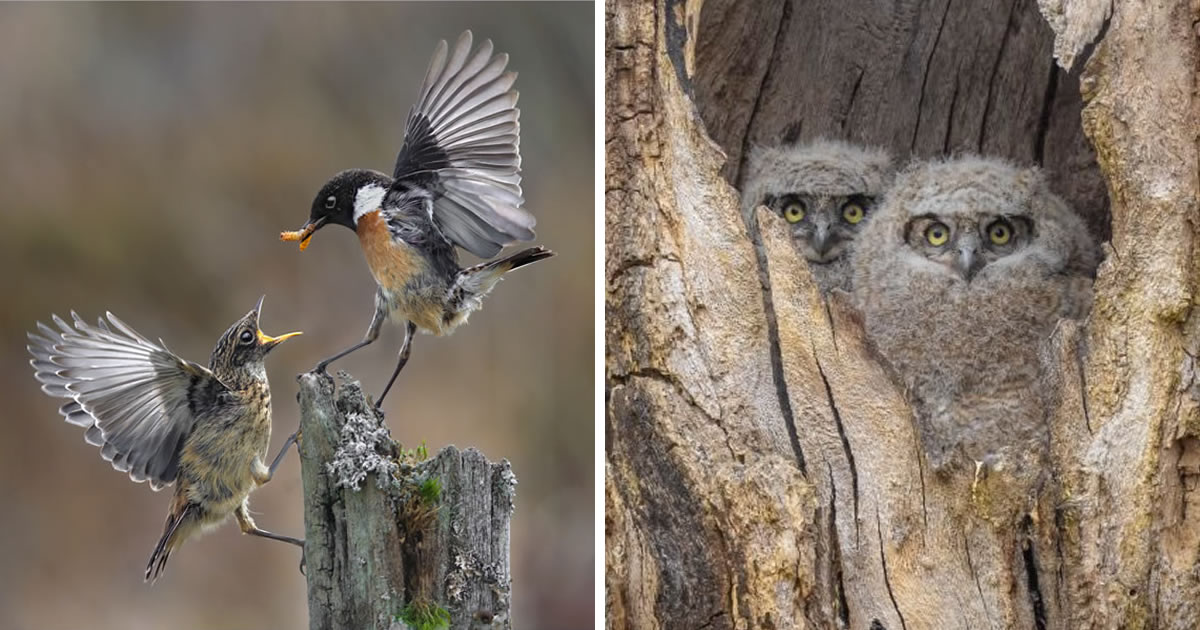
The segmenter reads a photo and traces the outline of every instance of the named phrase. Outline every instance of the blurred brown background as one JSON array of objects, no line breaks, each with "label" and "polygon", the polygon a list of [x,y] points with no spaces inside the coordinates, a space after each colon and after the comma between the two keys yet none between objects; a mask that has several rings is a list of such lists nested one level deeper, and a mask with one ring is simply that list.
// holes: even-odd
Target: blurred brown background
[{"label": "blurred brown background", "polygon": [[[293,628],[306,626],[305,590],[294,547],[241,536],[233,522],[173,554],[166,576],[153,587],[142,582],[142,569],[160,532],[169,497],[114,471],[56,412],[59,402],[40,394],[27,362],[24,333],[39,319],[74,309],[90,320],[107,309],[185,357],[205,363],[217,336],[266,292],[263,327],[269,334],[301,329],[307,334],[275,351],[267,364],[275,389],[273,450],[298,424],[294,378],[321,358],[360,339],[371,315],[373,285],[352,233],[335,227],[318,233],[307,252],[277,241],[278,231],[300,227],[319,185],[339,169],[358,166],[390,172],[407,114],[435,43],[469,28],[510,55],[519,79],[526,204],[539,218],[538,242],[560,252],[558,259],[512,274],[465,327],[446,339],[418,336],[411,361],[385,405],[393,436],[408,446],[425,439],[431,453],[447,443],[478,447],[492,459],[509,458],[519,479],[513,534],[515,625],[522,628],[584,628],[593,625],[593,54],[593,7],[590,3],[376,4],[1,5],[0,34],[0,313],[0,628]],[[252,495],[259,525],[289,535],[303,533],[298,460],[292,454],[273,482]],[[403,330],[393,324],[377,343],[334,365],[358,377],[376,395],[393,367]]]}]

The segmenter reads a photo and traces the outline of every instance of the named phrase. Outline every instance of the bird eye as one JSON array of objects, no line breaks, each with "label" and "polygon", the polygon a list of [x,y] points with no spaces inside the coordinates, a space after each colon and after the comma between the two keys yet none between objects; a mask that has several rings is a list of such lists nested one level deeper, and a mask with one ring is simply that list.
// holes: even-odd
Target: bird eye
[{"label": "bird eye", "polygon": [[851,201],[845,204],[842,209],[842,214],[845,221],[850,224],[853,225],[857,224],[862,221],[865,216],[865,210],[859,203]]},{"label": "bird eye", "polygon": [[949,229],[944,223],[936,222],[929,226],[925,231],[925,236],[928,242],[934,246],[942,246],[948,241],[949,235]]},{"label": "bird eye", "polygon": [[240,342],[244,345],[248,345],[254,342],[255,336],[250,330],[245,330],[240,333],[239,338]]},{"label": "bird eye", "polygon": [[1012,230],[1010,224],[1006,221],[1002,219],[998,219],[989,225],[987,231],[990,241],[996,245],[1005,245],[1011,240],[1012,234]]},{"label": "bird eye", "polygon": [[786,205],[784,209],[784,218],[790,223],[796,223],[802,220],[805,215],[805,207],[803,203],[804,202],[794,201]]},{"label": "bird eye", "polygon": [[331,195],[326,199],[324,204],[326,209],[333,209],[336,205],[337,201],[336,196]]}]

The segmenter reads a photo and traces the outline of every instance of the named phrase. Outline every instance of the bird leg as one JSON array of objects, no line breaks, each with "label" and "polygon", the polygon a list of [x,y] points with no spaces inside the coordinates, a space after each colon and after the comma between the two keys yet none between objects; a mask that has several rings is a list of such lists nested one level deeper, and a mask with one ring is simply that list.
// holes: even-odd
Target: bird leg
[{"label": "bird leg", "polygon": [[305,541],[271,532],[258,528],[256,524],[249,513],[245,501],[235,510],[234,514],[237,520],[242,533],[289,543],[300,547],[302,554],[300,565],[301,574],[305,572]]},{"label": "bird leg", "polygon": [[314,369],[315,372],[324,373],[329,364],[363,347],[372,343],[378,339],[382,326],[387,317],[388,310],[385,298],[377,292],[375,302],[376,308],[371,322],[363,340],[340,352],[319,362]]},{"label": "bird leg", "polygon": [[398,375],[408,361],[411,351],[411,344],[416,331],[416,324],[410,321],[407,324],[405,339],[399,354],[398,361],[395,369],[383,391],[377,399],[375,405],[378,410],[381,406],[383,401],[392,386]]},{"label": "bird leg", "polygon": [[282,446],[270,465],[269,468],[263,465],[260,459],[256,456],[251,465],[251,473],[254,480],[260,486],[265,484],[271,480],[276,470],[284,458],[292,444],[296,444],[299,450],[299,440],[301,436],[301,430],[297,428],[297,431],[290,435]]}]

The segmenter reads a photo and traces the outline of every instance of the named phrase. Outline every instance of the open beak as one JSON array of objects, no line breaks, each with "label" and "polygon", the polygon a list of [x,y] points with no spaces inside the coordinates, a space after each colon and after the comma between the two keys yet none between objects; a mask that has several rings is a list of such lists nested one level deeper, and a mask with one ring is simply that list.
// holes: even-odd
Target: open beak
[{"label": "open beak", "polygon": [[[292,332],[276,337],[268,336],[256,327],[256,332],[259,344],[266,347],[268,350],[288,339],[303,334],[300,331]],[[257,316],[261,316],[262,306],[265,299],[265,293],[259,300],[253,310],[253,313]]]},{"label": "open beak", "polygon": [[294,231],[285,231],[280,233],[280,240],[286,242],[295,241],[299,241],[299,249],[302,251],[306,249],[315,231],[322,227],[327,220],[324,216],[314,221],[310,220],[298,230]]},{"label": "open beak", "polygon": [[270,349],[288,339],[302,334],[302,332],[298,331],[288,333],[275,337],[264,334],[260,329],[257,333],[259,344],[265,346]]}]

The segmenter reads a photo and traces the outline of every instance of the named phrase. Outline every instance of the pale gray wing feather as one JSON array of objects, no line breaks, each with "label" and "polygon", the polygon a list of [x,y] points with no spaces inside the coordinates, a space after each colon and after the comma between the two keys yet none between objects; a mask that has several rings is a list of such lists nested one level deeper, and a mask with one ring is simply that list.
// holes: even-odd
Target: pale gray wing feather
[{"label": "pale gray wing feather", "polygon": [[400,193],[413,185],[428,189],[434,194],[433,215],[448,240],[480,257],[489,258],[514,241],[533,239],[534,216],[523,209],[520,169],[518,93],[512,89],[517,73],[504,71],[509,58],[504,54],[493,55],[493,44],[487,40],[472,54],[472,34],[467,30],[450,50],[443,40],[436,49],[415,105],[409,113],[404,144],[396,161],[394,190]]},{"label": "pale gray wing feather", "polygon": [[141,335],[110,313],[93,327],[73,313],[74,327],[57,316],[52,317],[57,329],[38,322],[38,334],[29,334],[31,361],[37,379],[47,395],[71,399],[59,409],[69,423],[86,427],[85,441],[101,448],[101,456],[136,482],[149,481],[155,491],[173,482],[177,476],[179,451],[185,437],[191,432],[196,419],[189,403],[193,392],[219,392],[225,389],[208,369],[179,357]]}]

